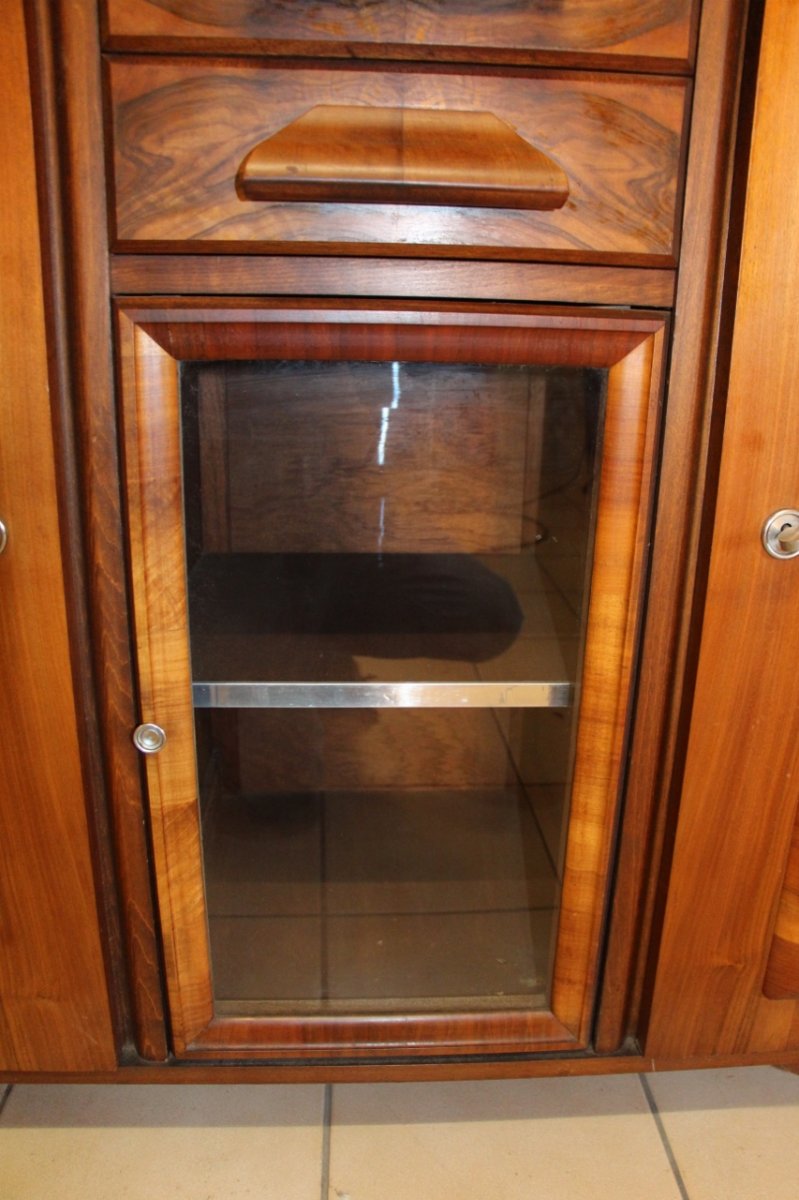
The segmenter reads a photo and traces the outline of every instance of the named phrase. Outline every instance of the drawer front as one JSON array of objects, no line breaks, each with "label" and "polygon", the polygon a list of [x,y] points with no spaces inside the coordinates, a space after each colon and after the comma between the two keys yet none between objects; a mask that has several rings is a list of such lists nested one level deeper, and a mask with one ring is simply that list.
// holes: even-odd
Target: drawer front
[{"label": "drawer front", "polygon": [[274,0],[270,3],[259,0],[107,0],[107,26],[110,46],[129,47],[148,39],[191,39],[196,47],[210,49],[222,42],[260,42],[258,50],[386,57],[436,57],[489,58],[495,55],[504,60],[529,61],[533,56],[572,55],[604,63],[638,60],[643,68],[680,70],[689,63],[692,51],[694,0],[542,0],[484,0],[479,5],[470,0],[377,0],[367,3],[348,0]]},{"label": "drawer front", "polygon": [[[667,266],[674,263],[683,128],[689,84],[679,79],[650,80],[636,76],[469,73],[380,71],[313,67],[269,69],[254,63],[213,64],[205,61],[117,59],[109,65],[114,128],[115,246],[117,250],[173,249],[342,248],[349,252],[381,246],[403,253],[446,253],[449,248],[470,248],[470,254],[499,257],[510,249],[519,258]],[[554,212],[420,204],[241,200],[236,189],[236,174],[244,158],[260,143],[319,105],[490,113],[550,158],[568,179],[568,200]]]}]

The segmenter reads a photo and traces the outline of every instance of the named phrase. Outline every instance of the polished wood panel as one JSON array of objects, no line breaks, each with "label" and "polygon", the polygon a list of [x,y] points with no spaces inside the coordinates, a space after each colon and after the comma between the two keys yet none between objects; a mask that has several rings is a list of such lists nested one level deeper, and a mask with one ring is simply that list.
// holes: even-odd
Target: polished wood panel
[{"label": "polished wood panel", "polygon": [[160,255],[114,255],[110,266],[114,294],[166,295],[315,295],[425,297],[431,300],[457,299],[576,303],[592,305],[633,305],[652,308],[670,307],[674,300],[675,274],[673,270],[571,265],[567,273],[557,264],[421,261],[404,258],[361,258],[255,255],[249,258],[235,255],[212,255],[172,256]]},{"label": "polished wood panel", "polygon": [[0,251],[4,268],[0,310],[0,516],[9,530],[8,544],[0,560],[0,682],[7,704],[0,757],[0,842],[3,862],[0,878],[0,1066],[11,1071],[114,1069],[117,1059],[100,935],[82,777],[79,720],[75,705],[59,523],[59,491],[56,478],[49,387],[33,132],[23,5],[15,0],[5,6],[0,53],[0,149],[5,165],[0,180]]},{"label": "polished wood panel", "polygon": [[[123,315],[119,318],[118,339],[122,390],[127,400],[125,415],[125,459],[134,600],[135,636],[140,672],[140,720],[157,724],[166,730],[167,744],[160,754],[146,758],[156,871],[170,906],[173,925],[163,924],[166,973],[173,986],[173,1037],[178,1051],[211,1020],[210,971],[204,928],[198,927],[197,914],[203,912],[204,896],[197,811],[194,736],[191,703],[186,597],[183,580],[182,491],[180,475],[179,386],[176,363]],[[181,847],[177,857],[172,856],[175,845]]]},{"label": "polished wood panel", "polygon": [[528,3],[524,0],[494,0],[478,5],[450,0],[378,0],[366,6],[331,0],[320,3],[265,4],[252,0],[107,0],[109,38],[111,46],[145,48],[148,39],[176,41],[193,50],[228,48],[250,49],[265,53],[291,53],[386,57],[499,58],[503,61],[525,61],[570,55],[604,65],[632,60],[655,69],[677,69],[688,64],[692,44],[693,6],[689,0],[572,0],[567,4]]},{"label": "polished wood panel", "polygon": [[120,470],[114,394],[115,386],[111,338],[106,223],[106,190],[97,6],[94,0],[35,0],[41,71],[49,61],[50,119],[60,156],[48,162],[50,188],[63,181],[64,192],[57,197],[63,224],[60,253],[65,275],[57,301],[71,373],[70,385],[81,470],[79,480],[88,573],[86,581],[91,622],[93,682],[100,728],[124,942],[124,962],[133,1029],[126,1037],[143,1057],[162,1061],[167,1054],[159,946],[156,933],[139,757],[130,737],[137,720],[132,674],[125,555],[121,521]]},{"label": "polished wood panel", "polygon": [[[657,417],[664,318],[653,314],[481,310],[478,306],[350,308],[310,306],[281,310],[280,305],[182,301],[159,307],[156,302],[125,305],[120,313],[132,538],[135,563],[133,586],[144,712],[168,725],[169,745],[148,771],[176,1048],[193,1057],[368,1054],[390,1050],[414,1056],[431,1052],[457,1054],[478,1048],[496,1053],[580,1045],[587,1039],[627,709],[630,657],[640,595],[652,447]],[[365,1018],[359,1026],[350,1019],[216,1017],[208,1023],[212,999],[201,877],[196,776],[190,743],[192,718],[185,610],[177,385],[180,359],[347,358],[471,361],[485,350],[488,361],[587,363],[610,368],[609,407],[602,472],[595,593],[600,596],[589,617],[586,677],[581,710],[587,725],[578,752],[556,975],[555,1011]]]},{"label": "polished wood panel", "polygon": [[237,173],[237,190],[242,199],[261,201],[281,200],[416,204],[545,210],[560,209],[569,197],[568,179],[556,164],[491,113],[333,105],[318,105],[249,151]]},{"label": "polished wood panel", "polygon": [[789,1049],[799,1047],[799,1003],[764,998],[762,988],[799,800],[799,746],[796,739],[797,687],[792,655],[799,590],[799,562],[770,559],[760,543],[762,525],[771,511],[798,503],[796,397],[799,386],[799,362],[795,350],[795,310],[799,292],[799,225],[792,214],[786,218],[784,198],[795,192],[799,154],[799,113],[792,99],[799,76],[799,8],[790,0],[767,0],[757,92],[721,470],[700,657],[670,888],[646,1052],[700,1054]]},{"label": "polished wood panel", "polygon": [[662,330],[609,370],[591,589],[581,687],[565,867],[552,996],[553,1009],[578,1038],[587,1039],[592,1015],[589,1003],[599,966],[598,954],[604,911],[595,901],[598,890],[604,888],[613,829],[607,818],[610,798],[618,795],[630,712],[629,701],[647,546],[651,477],[656,435],[664,336]]},{"label": "polished wood panel", "polygon": [[615,902],[612,910],[602,997],[595,1037],[598,1050],[609,1052],[640,1032],[650,961],[648,939],[660,893],[663,846],[672,813],[671,784],[680,767],[684,722],[683,699],[692,668],[697,622],[697,586],[704,578],[703,546],[707,535],[708,474],[718,434],[714,403],[720,343],[720,327],[739,76],[741,71],[747,6],[734,0],[705,0],[699,41],[693,127],[687,173],[681,249],[682,263],[676,297],[668,393],[668,415],[664,428],[647,617],[642,647],[635,724],[628,769],[625,823],[619,843]]},{"label": "polished wood panel", "polygon": [[[675,257],[675,227],[687,85],[682,80],[648,80],[634,75],[561,77],[527,74],[509,78],[487,73],[458,76],[451,73],[253,66],[245,61],[215,64],[203,60],[112,60],[109,72],[114,125],[115,239],[116,249],[175,248],[260,250],[325,248],[342,252],[365,246],[453,249],[475,248],[498,257],[512,247],[514,256],[671,267]],[[323,204],[242,201],[235,191],[236,172],[244,156],[255,146],[318,104],[489,111],[553,159],[569,178],[570,200],[555,212],[495,211],[489,221],[481,210],[417,205]]]}]

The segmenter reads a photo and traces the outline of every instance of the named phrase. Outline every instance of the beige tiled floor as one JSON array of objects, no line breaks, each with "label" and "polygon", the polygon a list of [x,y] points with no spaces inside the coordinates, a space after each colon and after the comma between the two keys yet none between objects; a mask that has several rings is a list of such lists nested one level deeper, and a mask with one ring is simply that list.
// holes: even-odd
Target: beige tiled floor
[{"label": "beige tiled floor", "polygon": [[523,1200],[796,1200],[799,1191],[799,1077],[770,1067],[660,1075],[449,1083],[315,1086],[16,1086],[7,1094],[0,1118],[0,1196],[5,1200],[173,1200],[471,1200],[475,1197]]}]

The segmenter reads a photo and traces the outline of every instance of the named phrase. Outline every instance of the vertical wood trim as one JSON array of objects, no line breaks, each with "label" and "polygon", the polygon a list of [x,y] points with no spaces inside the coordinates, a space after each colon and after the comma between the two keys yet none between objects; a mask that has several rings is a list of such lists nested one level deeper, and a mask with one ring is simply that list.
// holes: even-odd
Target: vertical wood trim
[{"label": "vertical wood trim", "polygon": [[790,1000],[768,1001],[762,997],[763,978],[799,799],[798,688],[793,654],[799,605],[799,561],[778,562],[766,555],[759,541],[764,520],[774,509],[799,505],[796,398],[799,393],[799,356],[796,352],[796,310],[799,299],[799,210],[795,202],[799,171],[799,111],[794,100],[799,81],[799,9],[793,0],[767,0],[756,101],[721,471],[701,647],[672,876],[646,1053],[665,1056],[678,1047],[684,1056],[787,1049],[799,1045],[799,1005]]},{"label": "vertical wood trim", "polygon": [[136,1049],[145,1058],[162,1061],[167,1053],[159,948],[155,929],[140,765],[130,737],[136,722],[127,609],[126,567],[122,531],[109,290],[104,149],[97,4],[89,0],[31,0],[46,13],[39,24],[45,29],[52,18],[61,112],[65,230],[64,258],[66,266],[77,433],[83,457],[82,495],[87,561],[91,566],[88,585],[94,656],[94,673],[112,825]]},{"label": "vertical wood trim", "polygon": [[199,799],[194,740],[183,520],[178,362],[121,313],[118,338],[125,426],[125,458],[136,648],[139,669],[140,721],[159,724],[168,736],[164,749],[146,760],[154,855],[160,895],[165,964],[170,994],[173,1041],[178,1054],[212,1021],[213,1007],[202,862]]},{"label": "vertical wood trim", "polygon": [[747,9],[746,0],[703,0],[682,228],[668,392],[647,615],[640,665],[635,724],[628,768],[623,836],[620,841],[615,890],[595,1040],[596,1050],[610,1053],[640,1027],[652,929],[675,769],[679,768],[685,688],[694,659],[699,550],[704,537],[705,485],[713,423],[713,403],[734,135]]},{"label": "vertical wood trim", "polygon": [[0,686],[14,704],[4,724],[0,760],[0,1067],[5,1070],[113,1070],[116,1056],[95,900],[70,657],[49,392],[33,132],[23,4],[12,0],[4,8],[3,36],[0,40],[0,151],[5,166],[0,174],[0,251],[3,267],[0,313],[0,515],[9,528],[9,544],[0,562]]},{"label": "vertical wood trim", "polygon": [[654,416],[659,396],[663,342],[663,331],[649,338],[610,370],[603,447],[589,614],[578,719],[578,731],[551,1008],[561,1022],[583,1041],[588,1039],[613,829],[628,718],[632,667],[639,614],[656,424]]}]

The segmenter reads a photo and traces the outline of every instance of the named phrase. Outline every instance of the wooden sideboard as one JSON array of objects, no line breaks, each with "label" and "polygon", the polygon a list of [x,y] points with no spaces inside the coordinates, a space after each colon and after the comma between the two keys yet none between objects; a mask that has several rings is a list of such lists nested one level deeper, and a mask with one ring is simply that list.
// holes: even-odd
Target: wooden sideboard
[{"label": "wooden sideboard", "polygon": [[[792,469],[790,297],[799,284],[791,199],[799,126],[787,98],[799,51],[799,20],[786,0],[748,6],[728,0],[619,0],[560,5],[407,3],[266,5],[234,0],[14,0],[3,50],[3,259],[14,286],[4,290],[0,517],[8,529],[0,661],[14,716],[5,729],[0,817],[8,860],[0,886],[0,1078],[225,1079],[443,1078],[614,1071],[712,1063],[799,1062],[797,779],[790,652],[798,563],[769,557],[760,542],[765,517],[798,503]],[[359,592],[389,611],[397,595],[447,611],[430,638],[366,612]],[[513,633],[467,626],[476,580]],[[302,624],[345,571],[345,591],[319,624]],[[553,460],[579,444],[580,467],[559,481],[552,501]],[[284,615],[264,626],[261,596]],[[546,848],[546,882],[529,863]]]}]

